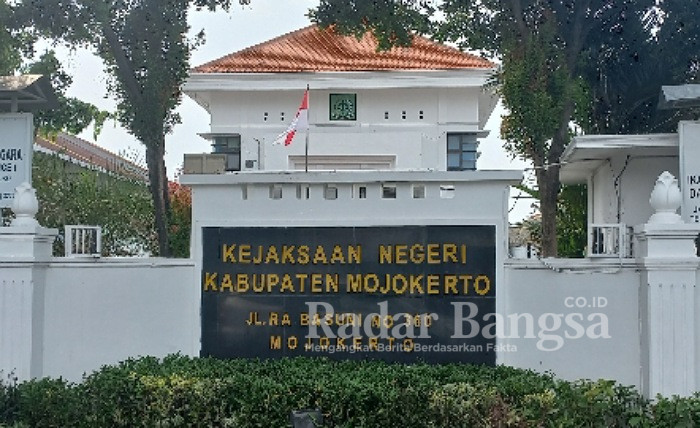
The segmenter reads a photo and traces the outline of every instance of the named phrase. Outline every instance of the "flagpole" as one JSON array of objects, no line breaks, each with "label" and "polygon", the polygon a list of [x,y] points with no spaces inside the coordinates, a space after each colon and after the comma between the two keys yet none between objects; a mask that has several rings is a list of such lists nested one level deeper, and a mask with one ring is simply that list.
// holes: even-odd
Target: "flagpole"
[{"label": "flagpole", "polygon": [[309,133],[307,128],[305,139],[305,172],[308,172],[308,156],[309,138]]},{"label": "flagpole", "polygon": [[[310,116],[309,113],[310,105],[308,105],[307,108],[307,126],[305,138],[305,172],[308,172],[308,158],[309,138],[309,133],[310,125],[309,120]],[[307,89],[306,87],[307,95],[309,90],[309,85],[307,83]]]}]

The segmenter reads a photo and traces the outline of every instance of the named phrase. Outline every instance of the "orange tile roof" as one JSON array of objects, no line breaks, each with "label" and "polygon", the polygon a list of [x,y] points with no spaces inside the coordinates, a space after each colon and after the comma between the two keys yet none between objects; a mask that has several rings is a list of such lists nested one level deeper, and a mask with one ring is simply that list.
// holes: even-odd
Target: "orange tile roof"
[{"label": "orange tile roof", "polygon": [[73,162],[93,168],[146,182],[148,181],[148,171],[144,168],[95,144],[72,135],[60,132],[52,140],[37,136],[34,141],[35,145],[46,151],[67,157]]},{"label": "orange tile roof", "polygon": [[315,24],[260,44],[250,47],[196,67],[193,71],[200,73],[266,73],[344,71],[477,69],[494,68],[494,64],[487,60],[432,41],[424,37],[416,36],[411,47],[397,47],[387,51],[377,52],[377,41],[369,32],[359,40],[353,36],[340,36],[331,29],[322,30]]}]

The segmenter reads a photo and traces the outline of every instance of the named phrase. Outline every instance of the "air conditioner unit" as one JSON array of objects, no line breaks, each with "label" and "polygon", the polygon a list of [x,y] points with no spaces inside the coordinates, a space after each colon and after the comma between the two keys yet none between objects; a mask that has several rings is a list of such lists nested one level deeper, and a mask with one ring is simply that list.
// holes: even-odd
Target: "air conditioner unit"
[{"label": "air conditioner unit", "polygon": [[632,233],[632,228],[620,223],[615,224],[590,224],[588,230],[588,253],[589,257],[603,257],[626,258],[633,256]]},{"label": "air conditioner unit", "polygon": [[226,165],[227,159],[225,154],[221,153],[215,154],[184,154],[184,166],[183,171],[186,174],[223,174],[226,170]]}]

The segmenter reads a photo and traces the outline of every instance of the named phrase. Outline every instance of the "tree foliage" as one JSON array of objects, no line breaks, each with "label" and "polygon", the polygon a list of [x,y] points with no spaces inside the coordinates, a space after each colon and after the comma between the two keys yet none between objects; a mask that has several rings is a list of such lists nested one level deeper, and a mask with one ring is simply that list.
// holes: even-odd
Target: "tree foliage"
[{"label": "tree foliage", "polygon": [[41,34],[66,43],[70,46],[81,45],[89,48],[102,59],[109,77],[108,90],[118,101],[117,118],[124,127],[145,145],[151,195],[153,199],[160,256],[170,255],[168,236],[169,205],[166,169],[164,163],[165,137],[180,119],[174,110],[181,100],[181,86],[187,76],[191,51],[203,38],[198,37],[191,41],[187,37],[188,28],[187,18],[190,5],[212,9],[218,6],[228,7],[229,0],[114,0],[24,0],[19,2],[22,12]]},{"label": "tree foliage", "polygon": [[32,45],[26,39],[26,33],[21,31],[21,26],[14,18],[13,10],[6,0],[0,1],[0,75],[11,75],[22,65],[22,52]]},{"label": "tree foliage", "polygon": [[[393,0],[367,2],[359,0],[322,0],[319,7],[310,13],[311,18],[323,25],[335,25],[340,32],[358,34],[370,29],[386,46],[410,43],[410,32],[427,33],[442,41],[450,41],[501,59],[502,65],[496,77],[504,103],[509,112],[504,118],[501,132],[511,153],[531,160],[535,166],[542,219],[543,256],[557,255],[557,202],[560,192],[559,159],[572,135],[572,121],[588,131],[635,132],[656,130],[669,114],[652,112],[661,84],[670,84],[698,78],[698,42],[699,0],[666,0],[657,3],[653,0],[445,0],[441,2]],[[437,10],[443,19],[434,17]]]},{"label": "tree foliage", "polygon": [[77,224],[101,226],[103,232],[102,243],[104,256],[121,256],[149,254],[157,249],[151,198],[145,183],[120,176],[81,167],[57,156],[36,152],[33,161],[33,185],[37,191],[37,197],[41,201],[36,219],[44,226],[59,229],[59,237],[54,246],[55,254],[60,255],[63,251],[63,229],[65,225]]},{"label": "tree foliage", "polygon": [[639,19],[626,21],[624,31],[617,29],[610,38],[605,34],[591,34],[594,42],[590,44],[598,49],[588,49],[580,71],[590,93],[590,109],[588,117],[580,117],[578,123],[587,133],[608,134],[626,134],[675,131],[678,120],[693,117],[693,112],[688,110],[659,110],[658,104],[661,85],[697,82],[700,77],[700,0],[665,0]]},{"label": "tree foliage", "polygon": [[[75,224],[100,226],[103,232],[102,241],[102,256],[131,256],[150,255],[157,251],[158,246],[154,223],[152,200],[146,183],[122,175],[117,171],[104,172],[83,167],[57,155],[35,152],[33,159],[33,183],[40,201],[37,219],[43,226],[59,229],[59,236],[54,245],[54,255],[63,255],[64,226]],[[169,185],[169,199],[172,207],[169,233],[173,257],[189,258],[191,222],[191,190],[172,181]],[[11,220],[9,209],[2,217],[2,224],[7,225]]]},{"label": "tree foliage", "polygon": [[65,131],[76,134],[87,128],[91,124],[95,124],[95,134],[99,133],[104,122],[110,115],[106,112],[101,110],[93,105],[74,98],[65,96],[65,92],[72,83],[72,78],[64,71],[53,50],[47,50],[37,58],[33,59],[36,53],[34,46],[37,40],[37,35],[32,30],[26,16],[19,7],[10,5],[7,0],[0,0],[0,75],[13,75],[17,73],[45,75],[49,78],[58,100],[58,106],[54,109],[35,112],[34,119],[35,128],[42,134],[54,134],[60,131]]},{"label": "tree foliage", "polygon": [[36,61],[23,66],[20,71],[27,74],[41,74],[49,77],[58,101],[58,107],[51,109],[38,111],[34,115],[34,124],[40,134],[45,135],[54,135],[62,131],[77,135],[93,123],[94,126],[94,138],[100,133],[105,121],[112,116],[108,112],[101,110],[94,105],[72,97],[66,97],[65,92],[72,83],[72,78],[63,69],[53,51],[47,51]]},{"label": "tree foliage", "polygon": [[[581,258],[586,256],[587,236],[587,185],[563,185],[559,195],[557,209],[557,231],[558,237],[557,242],[558,256],[568,258]],[[540,252],[542,239],[542,224],[540,215],[533,215],[524,220],[520,226],[526,230],[530,241]],[[523,186],[518,186],[521,190],[537,198],[537,191]]]},{"label": "tree foliage", "polygon": [[190,256],[191,220],[192,203],[191,188],[183,186],[176,182],[169,182],[169,194],[171,209],[171,214],[169,228],[169,233],[172,251],[172,256],[177,257],[186,258]]}]

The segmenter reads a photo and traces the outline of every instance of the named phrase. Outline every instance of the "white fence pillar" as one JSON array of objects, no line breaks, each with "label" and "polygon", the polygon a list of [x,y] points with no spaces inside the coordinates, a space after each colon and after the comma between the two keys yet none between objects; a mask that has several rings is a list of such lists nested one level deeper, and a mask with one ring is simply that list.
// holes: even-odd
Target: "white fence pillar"
[{"label": "white fence pillar", "polygon": [[658,179],[650,200],[656,211],[647,224],[635,227],[635,234],[639,245],[638,260],[643,269],[640,296],[640,312],[642,320],[641,352],[642,392],[650,398],[660,394],[666,396],[676,395],[689,396],[697,390],[696,379],[696,301],[697,271],[700,261],[696,254],[695,239],[700,231],[700,227],[682,222],[676,211],[680,204],[680,192],[675,178],[665,171]]},{"label": "white fence pillar", "polygon": [[38,225],[33,217],[36,212],[36,199],[32,188],[28,185],[17,189],[14,206],[16,218],[10,227],[0,227],[0,370],[4,378],[13,373],[20,381],[42,376],[43,356],[45,265],[52,255],[52,245],[58,230],[44,228]]}]

